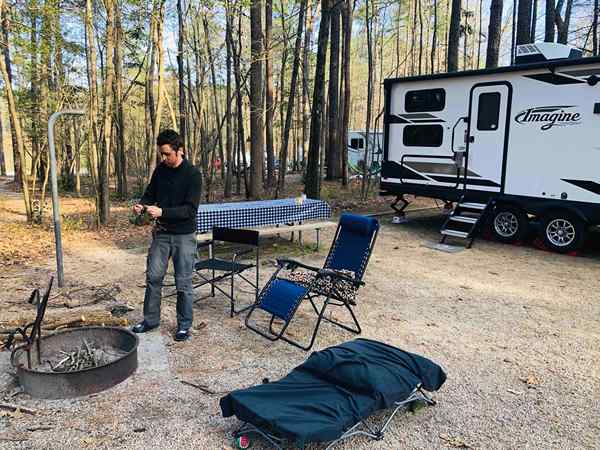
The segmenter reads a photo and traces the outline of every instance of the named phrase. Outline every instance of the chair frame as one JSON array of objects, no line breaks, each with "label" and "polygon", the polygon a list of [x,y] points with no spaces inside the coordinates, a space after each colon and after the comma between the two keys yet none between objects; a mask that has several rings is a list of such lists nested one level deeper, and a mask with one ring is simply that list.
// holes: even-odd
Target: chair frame
[{"label": "chair frame", "polygon": [[[368,424],[366,418],[360,420],[344,432],[341,436],[334,440],[329,442],[324,450],[330,450],[341,441],[359,435],[365,436],[375,440],[383,440],[387,429],[393,419],[400,410],[406,407],[410,409],[416,402],[421,402],[428,406],[436,406],[436,401],[422,389],[422,385],[419,384],[404,401],[394,402],[393,408],[386,416],[381,426],[377,427],[373,427]],[[248,422],[244,422],[240,428],[233,433],[235,439],[251,433],[260,435],[269,442],[272,446],[278,450],[284,450],[286,439],[275,435]]]},{"label": "chair frame", "polygon": [[[245,311],[252,307],[258,298],[259,288],[260,246],[258,231],[253,230],[249,230],[215,227],[213,230],[213,239],[209,241],[203,242],[197,244],[197,249],[199,254],[201,248],[205,247],[209,247],[209,255],[208,260],[213,259],[215,241],[240,244],[244,244],[248,246],[233,253],[230,263],[234,265],[238,262],[240,257],[255,251],[255,262],[245,269],[239,272],[233,270],[217,275],[217,269],[206,269],[194,270],[194,273],[200,277],[202,281],[193,285],[194,289],[210,284],[211,288],[210,294],[201,297],[193,301],[196,303],[207,298],[214,297],[217,290],[230,300],[230,317]],[[241,278],[254,289],[255,294],[255,298],[253,303],[242,308],[236,310],[235,285],[235,277],[237,276]],[[255,282],[243,275],[244,271],[252,268],[253,266],[255,270]],[[229,292],[221,288],[217,283],[228,278],[230,279]],[[210,278],[206,276],[201,272],[204,270],[211,270],[212,274]]]},{"label": "chair frame", "polygon": [[[360,278],[356,279],[327,268],[318,268],[294,260],[281,258],[276,260],[278,267],[258,296],[255,303],[249,307],[249,311],[245,319],[245,325],[253,331],[273,342],[280,339],[304,351],[310,350],[314,344],[320,325],[323,320],[355,334],[360,334],[362,330],[349,301],[336,293],[336,286],[341,281],[351,282],[356,289],[365,284],[362,280],[364,273],[360,274]],[[260,306],[261,299],[265,292],[268,292],[270,285],[277,279],[278,275],[284,268],[293,271],[300,267],[315,273],[315,277],[307,287],[307,291],[296,303],[291,312],[290,317],[283,325],[278,332],[273,327],[276,317],[272,313],[267,330],[252,323],[250,319],[256,308]],[[299,342],[284,336],[284,335],[303,299],[307,298],[318,317],[311,337],[307,345],[303,345]],[[354,326],[345,324],[324,316],[326,309],[328,305],[345,307],[349,312]],[[328,293],[315,288],[318,279],[329,276],[332,281],[332,286]],[[374,232],[369,244],[367,258],[365,262],[365,267],[367,266],[375,244],[379,229]],[[341,225],[338,225],[334,238],[324,265],[327,265],[331,257],[338,237],[341,231]],[[318,297],[326,297],[320,310],[313,300]]]}]

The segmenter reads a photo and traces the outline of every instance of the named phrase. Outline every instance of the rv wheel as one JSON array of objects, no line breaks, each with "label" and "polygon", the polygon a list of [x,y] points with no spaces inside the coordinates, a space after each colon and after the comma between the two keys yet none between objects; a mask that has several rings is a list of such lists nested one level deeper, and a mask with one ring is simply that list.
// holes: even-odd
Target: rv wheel
[{"label": "rv wheel", "polygon": [[493,233],[496,239],[502,242],[511,243],[521,240],[525,233],[528,225],[528,220],[527,216],[523,211],[516,207],[499,205],[494,211],[491,227]]},{"label": "rv wheel", "polygon": [[583,221],[575,216],[566,212],[558,213],[548,215],[544,221],[543,230],[542,232],[545,245],[552,250],[561,253],[568,253],[576,250],[582,245],[585,235],[585,225]]}]

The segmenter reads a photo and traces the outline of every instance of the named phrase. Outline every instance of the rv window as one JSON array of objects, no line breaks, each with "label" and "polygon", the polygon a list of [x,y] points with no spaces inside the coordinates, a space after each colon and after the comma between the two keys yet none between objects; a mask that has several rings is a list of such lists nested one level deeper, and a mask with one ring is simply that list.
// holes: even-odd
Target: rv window
[{"label": "rv window", "polygon": [[403,136],[403,143],[405,146],[426,147],[437,147],[441,146],[443,138],[443,127],[440,125],[408,125],[404,127]]},{"label": "rv window", "polygon": [[359,138],[352,138],[350,142],[350,147],[354,149],[360,149],[364,148],[364,140]]},{"label": "rv window", "polygon": [[501,95],[497,91],[492,93],[486,93],[480,94],[478,108],[477,129],[483,131],[493,131],[498,129],[500,108],[500,103]]},{"label": "rv window", "polygon": [[445,107],[445,89],[432,89],[428,90],[408,91],[405,96],[405,108],[406,112],[421,112],[442,111]]}]

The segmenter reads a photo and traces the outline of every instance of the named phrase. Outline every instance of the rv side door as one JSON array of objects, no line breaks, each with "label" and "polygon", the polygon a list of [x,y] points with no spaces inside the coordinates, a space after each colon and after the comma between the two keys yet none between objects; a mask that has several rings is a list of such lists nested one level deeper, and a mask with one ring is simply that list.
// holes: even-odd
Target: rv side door
[{"label": "rv side door", "polygon": [[469,122],[467,137],[467,175],[465,183],[467,189],[501,192],[503,183],[503,163],[505,155],[506,138],[508,134],[510,105],[512,88],[510,84],[506,82],[495,84],[487,84],[476,85],[471,89]]}]

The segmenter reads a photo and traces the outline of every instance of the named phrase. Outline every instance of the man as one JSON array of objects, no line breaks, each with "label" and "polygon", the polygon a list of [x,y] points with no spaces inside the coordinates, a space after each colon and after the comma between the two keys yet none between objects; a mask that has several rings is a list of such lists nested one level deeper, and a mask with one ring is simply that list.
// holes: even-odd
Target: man
[{"label": "man", "polygon": [[144,300],[144,320],[133,327],[132,331],[142,334],[159,326],[162,285],[170,257],[173,261],[177,294],[176,308],[178,325],[174,340],[183,341],[189,339],[193,316],[192,280],[193,268],[196,252],[195,232],[196,228],[195,218],[201,194],[201,173],[184,158],[183,139],[173,130],[164,130],[157,136],[157,145],[162,161],[153,172],[151,179],[139,203],[133,206],[134,213],[140,214],[145,208],[148,214],[156,220],[152,241],[147,258],[146,290]]}]

